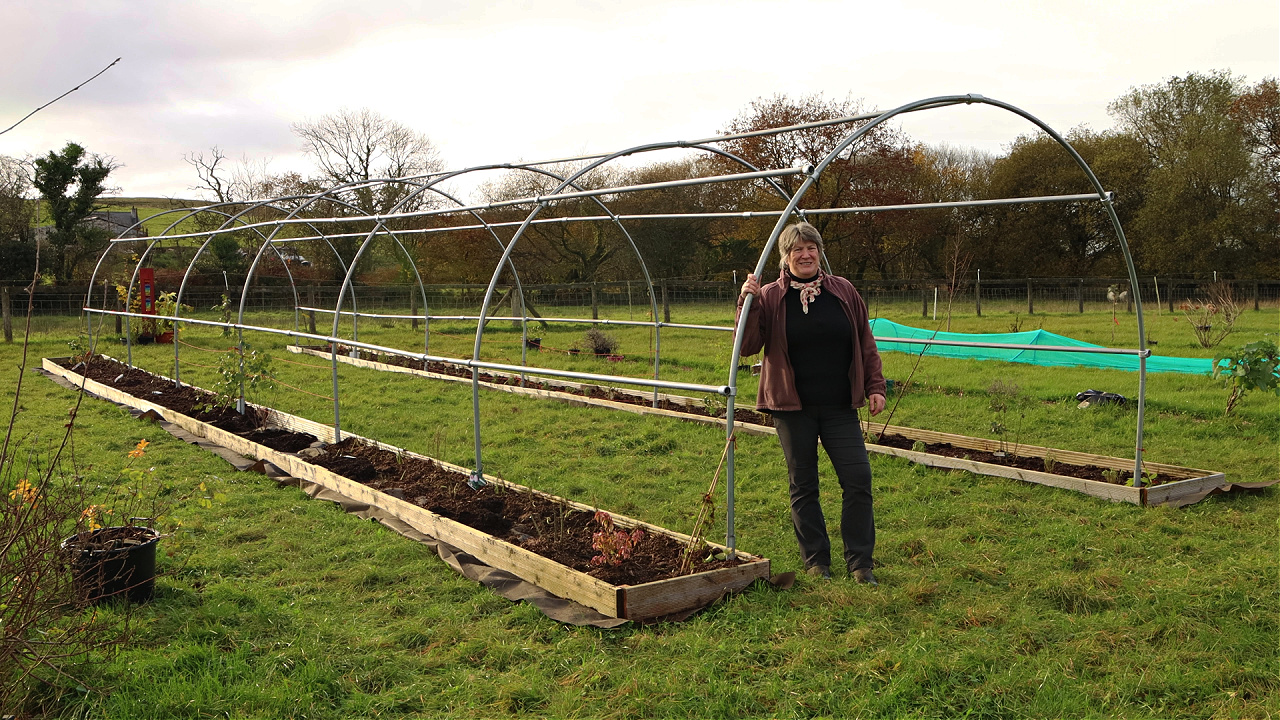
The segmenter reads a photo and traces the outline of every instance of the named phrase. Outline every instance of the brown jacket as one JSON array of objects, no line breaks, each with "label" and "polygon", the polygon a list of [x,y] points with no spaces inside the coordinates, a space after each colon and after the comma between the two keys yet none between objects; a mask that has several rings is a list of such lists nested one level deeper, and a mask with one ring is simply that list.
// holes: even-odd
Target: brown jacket
[{"label": "brown jacket", "polygon": [[[757,410],[802,410],[796,389],[787,346],[785,294],[790,289],[785,273],[777,281],[761,287],[758,297],[753,301],[744,330],[741,356],[746,357],[764,350],[757,402]],[[852,284],[842,277],[825,274],[822,285],[822,293],[831,295],[839,300],[852,327],[853,345],[853,359],[849,371],[851,390],[851,407],[862,407],[871,394],[885,395],[886,384],[882,374],[882,364],[870,329],[866,305]],[[740,296],[737,305],[739,319],[745,296]]]}]

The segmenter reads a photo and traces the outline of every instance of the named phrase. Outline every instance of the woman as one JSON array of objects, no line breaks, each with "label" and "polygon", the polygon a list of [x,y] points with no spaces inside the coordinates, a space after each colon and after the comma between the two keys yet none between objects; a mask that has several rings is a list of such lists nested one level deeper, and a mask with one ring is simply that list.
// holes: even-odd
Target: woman
[{"label": "woman", "polygon": [[876,585],[872,569],[875,537],[871,489],[871,472],[857,410],[866,403],[872,416],[884,410],[886,384],[881,371],[881,361],[870,330],[865,302],[848,280],[821,271],[822,238],[813,225],[803,222],[786,227],[779,237],[780,279],[761,288],[755,275],[749,273],[738,300],[739,317],[747,295],[755,295],[744,330],[742,356],[764,351],[756,409],[771,413],[789,471],[791,517],[806,571],[815,577],[830,578],[831,548],[819,499],[817,443],[821,439],[842,487],[841,531],[846,569],[856,582]]}]

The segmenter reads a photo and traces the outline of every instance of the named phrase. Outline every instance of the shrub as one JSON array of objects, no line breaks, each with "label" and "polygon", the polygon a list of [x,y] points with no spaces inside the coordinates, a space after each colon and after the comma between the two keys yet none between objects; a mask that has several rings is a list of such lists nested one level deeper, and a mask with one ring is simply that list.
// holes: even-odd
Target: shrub
[{"label": "shrub", "polygon": [[1213,374],[1215,378],[1225,375],[1229,393],[1224,415],[1229,415],[1246,393],[1250,390],[1258,390],[1280,394],[1280,350],[1275,343],[1269,340],[1262,340],[1239,347],[1233,353],[1215,357]]},{"label": "shrub", "polygon": [[598,356],[606,356],[616,354],[619,345],[617,340],[603,332],[597,328],[593,327],[584,336],[583,343],[589,351]]}]

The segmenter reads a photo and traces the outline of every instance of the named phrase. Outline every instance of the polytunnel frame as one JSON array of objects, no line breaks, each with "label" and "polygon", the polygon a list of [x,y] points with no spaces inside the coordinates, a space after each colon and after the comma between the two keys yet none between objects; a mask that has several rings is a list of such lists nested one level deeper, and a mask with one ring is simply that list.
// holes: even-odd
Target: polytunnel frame
[{"label": "polytunnel frame", "polygon": [[[184,221],[202,212],[209,212],[228,218],[235,219],[217,208],[241,203],[224,202],[196,208],[177,208],[161,212],[135,223],[110,242],[99,258],[90,279],[85,305],[92,306],[91,297],[98,273],[110,252],[118,245],[150,241],[136,262],[124,300],[126,308],[130,306],[133,291],[144,262],[155,246],[164,239],[174,239],[166,233]],[[172,223],[157,236],[129,238],[124,236],[149,221],[165,215],[187,211],[185,215]],[[227,226],[228,219],[217,230],[209,231],[210,237],[202,244],[188,264],[183,283],[183,287],[195,261],[208,243]],[[127,365],[132,367],[132,349],[131,316],[125,315],[127,358]],[[297,296],[296,286],[287,263],[277,248],[277,254],[285,268],[296,300]],[[180,309],[182,292],[181,288],[175,296],[175,313],[173,317],[156,319],[168,319],[177,322]],[[86,317],[87,330],[92,338],[91,318]],[[108,292],[104,289],[104,309],[109,301]],[[263,237],[262,233],[255,230],[259,237]],[[175,358],[175,374],[177,369]]]},{"label": "polytunnel frame", "polygon": [[[223,202],[197,208],[182,208],[166,211],[150,217],[146,220],[188,210],[187,214],[172,223],[158,235],[150,238],[151,242],[135,264],[134,272],[125,296],[126,308],[130,306],[132,294],[142,265],[153,248],[162,240],[189,237],[193,234],[171,236],[166,234],[187,219],[203,212],[210,212],[227,218],[219,228],[194,234],[208,236],[189,261],[180,287],[175,296],[174,316],[162,318],[172,321],[176,330],[179,323],[190,321],[180,317],[182,296],[195,263],[211,241],[221,233],[243,231],[244,227],[228,229],[229,224],[240,219],[244,214],[260,208],[267,207],[284,212],[284,208],[271,204],[278,201],[312,198],[312,195],[294,195],[250,203],[235,215],[229,215],[216,208],[231,206],[245,206],[243,202]],[[295,331],[299,328],[298,294],[295,280],[286,260],[274,241],[275,232],[269,237],[264,236],[259,227],[250,227],[264,241],[254,261],[255,266],[267,246],[271,247],[284,266],[294,298]],[[118,244],[141,241],[149,238],[125,238],[124,235],[141,225],[143,221],[139,221],[125,231],[111,243],[100,257],[90,281],[86,306],[91,306],[91,296],[98,271],[112,249]],[[132,367],[132,336],[130,324],[131,316],[126,314],[126,328],[127,366]],[[174,352],[174,382],[180,386],[180,346],[175,333]],[[319,235],[318,239],[323,239],[334,254],[340,265],[346,270],[346,264],[334,246],[315,225],[307,223]],[[237,319],[241,321],[252,275],[252,269],[247,272],[241,296],[240,313]],[[237,411],[244,412],[244,384],[242,378],[239,398],[237,400]],[[237,346],[243,349],[243,329],[237,335]],[[109,300],[104,289],[104,309]],[[356,300],[353,289],[352,301],[355,308]],[[239,362],[243,374],[243,356]],[[357,327],[353,321],[353,335]]]},{"label": "polytunnel frame", "polygon": [[[1137,350],[1103,348],[1095,349],[1038,347],[1047,351],[1099,352],[1136,355],[1139,359],[1139,388],[1134,467],[1134,485],[1142,487],[1143,435],[1145,399],[1146,359],[1151,353],[1146,347],[1140,291],[1131,253],[1114,207],[1112,194],[1106,191],[1087,163],[1063,137],[1035,116],[1010,104],[975,94],[933,97],[904,105],[888,111],[709,138],[691,143],[682,141],[641,145],[619,152],[540,162],[490,166],[485,167],[515,169],[580,160],[597,160],[573,174],[549,195],[434,211],[342,218],[324,218],[326,222],[381,221],[398,217],[418,217],[524,204],[536,204],[506,247],[487,288],[477,328],[476,346],[470,360],[440,358],[354,341],[352,346],[427,360],[436,359],[471,367],[473,371],[473,410],[476,428],[477,464],[475,477],[480,475],[480,429],[475,370],[484,368],[630,384],[659,387],[715,392],[726,397],[727,544],[732,554],[736,548],[736,535],[734,527],[734,431],[736,424],[733,411],[745,324],[754,296],[747,297],[734,328],[735,336],[729,371],[729,385],[719,386],[582,373],[478,361],[479,347],[488,311],[498,279],[516,243],[543,209],[552,201],[644,190],[741,180],[766,179],[782,175],[805,175],[804,181],[782,210],[760,256],[755,274],[761,275],[781,232],[794,214],[804,218],[805,211],[798,208],[799,203],[830,163],[876,127],[901,114],[962,104],[987,104],[1021,116],[1047,134],[1066,150],[1094,187],[1096,194],[937,203],[920,203],[892,206],[813,209],[808,213],[847,213],[1038,202],[1097,200],[1102,202],[1118,238],[1129,275],[1138,320],[1139,346]],[[652,150],[692,147],[696,144],[710,143],[867,121],[844,138],[819,164],[804,168],[735,174],[570,193],[560,192],[586,173],[614,159]],[[334,342],[339,338],[276,329],[191,319],[182,321],[203,325],[249,329]],[[894,341],[928,345],[1006,346],[989,343],[962,343],[946,341],[898,339]],[[768,212],[683,214],[678,217],[700,217],[704,215],[723,217],[773,215],[775,211]],[[277,228],[294,223],[289,220],[247,224],[239,230],[271,225]],[[140,316],[127,311],[95,310],[86,303],[85,311],[114,315]],[[431,185],[446,177],[455,177],[467,171],[437,175]],[[366,245],[377,233],[376,227],[366,239]],[[206,233],[181,234],[176,237],[198,236]],[[660,214],[653,217],[677,217],[669,214]],[[384,227],[390,235],[396,232]],[[336,384],[336,355],[334,371]]]},{"label": "polytunnel frame", "polygon": [[[1111,221],[1123,253],[1133,293],[1137,322],[1138,338],[1139,378],[1133,482],[1135,487],[1143,487],[1142,466],[1146,373],[1146,359],[1150,353],[1146,346],[1143,315],[1138,279],[1126,238],[1112,202],[1112,194],[1106,191],[1090,167],[1065,138],[1035,116],[1013,105],[975,94],[932,97],[906,104],[880,114],[848,135],[817,165],[810,169],[805,180],[794,195],[788,210],[793,211],[808,190],[830,163],[873,129],[899,115],[909,112],[974,103],[991,105],[1023,117],[1051,137],[1069,153],[1093,186]],[[747,320],[755,295],[749,294],[744,298],[735,329],[735,339],[730,361],[729,387],[736,391],[727,397],[726,444],[727,544],[731,551],[735,548],[734,513],[734,401],[736,394],[738,368]],[[790,212],[784,212],[779,218],[762,252],[754,272],[757,277],[761,275],[781,233],[790,219]],[[919,343],[934,344],[926,340]]]},{"label": "polytunnel frame", "polygon": [[[677,141],[643,146],[600,158],[566,177],[536,166],[513,166],[509,164],[469,168],[433,179],[428,186],[471,172],[482,170],[505,169],[539,173],[561,182],[546,199],[535,198],[535,206],[505,246],[486,291],[479,316],[472,360],[478,361],[490,304],[504,265],[511,264],[511,255],[517,242],[543,209],[566,187],[582,189],[576,181],[588,173],[612,161],[635,153],[674,148],[703,150],[732,160],[756,173],[761,172],[759,168],[737,155],[705,144]],[[661,328],[664,324],[659,318],[656,292],[644,258],[629,231],[616,214],[598,195],[586,195],[603,210],[619,229],[636,256],[648,292],[654,337],[653,373],[655,382],[660,380]],[[483,461],[479,405],[480,401],[479,368],[472,366],[473,433],[475,465],[472,476],[473,482],[483,482]],[[517,289],[521,293],[522,325],[522,365],[527,365],[527,302],[517,278]],[[765,179],[787,202],[791,197],[771,177]],[[653,385],[653,407],[659,406],[658,385]],[[488,222],[472,212],[488,229]]]}]

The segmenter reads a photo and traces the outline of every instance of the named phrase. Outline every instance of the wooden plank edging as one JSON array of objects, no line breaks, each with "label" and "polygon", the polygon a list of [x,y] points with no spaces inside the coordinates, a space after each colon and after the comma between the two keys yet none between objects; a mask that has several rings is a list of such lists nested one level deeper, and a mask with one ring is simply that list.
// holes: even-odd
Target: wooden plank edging
[{"label": "wooden plank edging", "polygon": [[[1214,487],[1222,487],[1228,484],[1223,473],[1148,461],[1143,466],[1165,478],[1178,478],[1154,487],[1137,488],[1116,484],[896,448],[868,443],[867,451],[898,457],[926,466],[964,470],[978,474],[1001,477],[1070,490],[1116,502],[1126,502],[1143,506],[1158,505]],[[537,389],[480,381],[482,387],[526,396],[559,401],[578,406],[595,406],[642,415],[653,415],[725,427],[726,419],[576,395],[559,391]],[[991,439],[863,421],[864,432],[896,434],[915,441],[950,444],[957,447],[988,452],[1000,451],[1003,443]],[[1052,454],[1058,462],[1074,465],[1089,465],[1122,471],[1131,471],[1134,460],[1027,444],[1011,444],[1006,441],[1002,447],[1012,447],[1019,456],[1044,458]],[[342,362],[375,370],[397,372],[454,382],[471,382],[466,378],[424,371],[339,354],[338,359]],[[753,435],[777,435],[771,426],[735,422],[735,431]],[[289,347],[289,351],[329,358],[331,353],[314,349]],[[685,396],[659,395],[664,399],[687,406],[698,401]],[[579,383],[539,379],[568,387],[589,387]],[[615,387],[614,391],[648,399],[649,395]],[[520,376],[507,373],[490,373],[515,379]]]},{"label": "wooden plank edging", "polygon": [[[747,562],[738,566],[657,581],[633,587],[613,585],[502,540],[306,462],[294,455],[277,451],[178,412],[89,379],[59,365],[55,359],[45,358],[42,364],[46,371],[63,377],[101,397],[145,411],[150,410],[187,431],[246,456],[274,463],[294,476],[313,482],[354,500],[382,509],[422,532],[474,556],[490,565],[510,572],[558,596],[573,600],[609,616],[638,620],[653,618],[703,605],[727,593],[742,589],[756,580],[770,578],[770,560],[738,552]],[[253,405],[264,413],[267,424],[308,433],[331,442],[334,434],[331,427],[273,409]],[[530,492],[581,511],[596,512],[595,508],[486,475],[486,479],[513,492]],[[687,543],[689,536],[624,516],[610,513],[619,527],[637,527]],[[435,462],[446,468],[469,475],[470,470],[352,434],[344,434],[384,449]],[[726,552],[725,546],[707,542],[711,546]]]}]

